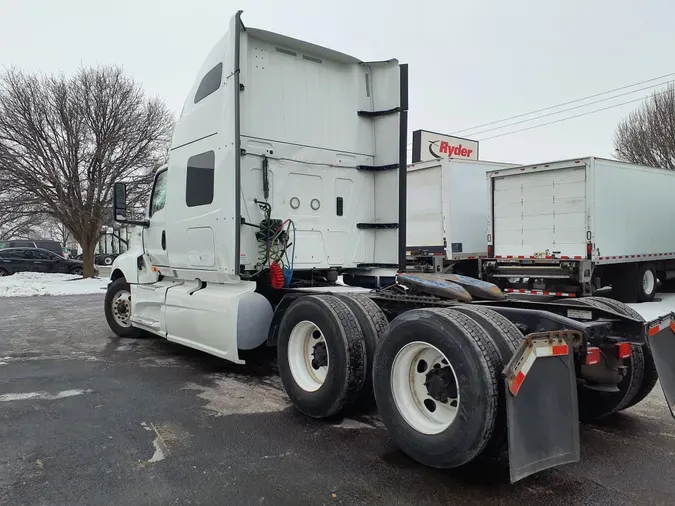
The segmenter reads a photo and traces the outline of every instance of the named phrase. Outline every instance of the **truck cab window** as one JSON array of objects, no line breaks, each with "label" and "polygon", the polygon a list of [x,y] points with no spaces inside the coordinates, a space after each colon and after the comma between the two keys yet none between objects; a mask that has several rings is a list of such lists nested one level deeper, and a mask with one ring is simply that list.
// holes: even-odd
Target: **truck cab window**
[{"label": "truck cab window", "polygon": [[164,208],[166,200],[166,193],[167,171],[165,170],[157,174],[155,181],[155,184],[153,189],[151,203],[150,212],[150,216],[154,215],[158,211]]},{"label": "truck cab window", "polygon": [[219,89],[222,78],[222,63],[219,63],[206,73],[201,82],[195,94],[194,101],[195,104]]},{"label": "truck cab window", "polygon": [[208,151],[189,158],[187,164],[186,189],[186,206],[193,207],[212,204],[214,195],[214,183],[215,151]]}]

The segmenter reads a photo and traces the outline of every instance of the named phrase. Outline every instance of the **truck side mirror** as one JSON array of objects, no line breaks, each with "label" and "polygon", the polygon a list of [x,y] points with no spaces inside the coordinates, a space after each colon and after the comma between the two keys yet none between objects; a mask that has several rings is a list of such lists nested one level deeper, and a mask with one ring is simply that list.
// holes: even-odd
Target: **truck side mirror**
[{"label": "truck side mirror", "polygon": [[126,183],[118,182],[114,183],[113,200],[114,219],[117,221],[126,221]]}]

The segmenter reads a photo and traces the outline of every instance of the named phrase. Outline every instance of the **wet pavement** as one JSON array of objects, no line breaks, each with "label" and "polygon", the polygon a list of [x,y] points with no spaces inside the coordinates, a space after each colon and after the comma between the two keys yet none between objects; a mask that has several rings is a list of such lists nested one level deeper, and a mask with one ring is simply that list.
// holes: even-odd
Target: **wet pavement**
[{"label": "wet pavement", "polygon": [[658,388],[639,405],[598,425],[582,426],[582,462],[541,473],[510,485],[506,463],[448,471],[427,469],[412,462],[392,444],[376,414],[357,415],[329,422],[307,419],[290,406],[273,366],[273,353],[252,355],[248,366],[240,366],[155,338],[120,340],[109,331],[102,312],[102,295],[2,299],[0,303],[0,504],[222,504],[281,505],[364,504],[409,505],[444,504],[563,505],[578,504],[672,504],[675,487],[675,427]]}]

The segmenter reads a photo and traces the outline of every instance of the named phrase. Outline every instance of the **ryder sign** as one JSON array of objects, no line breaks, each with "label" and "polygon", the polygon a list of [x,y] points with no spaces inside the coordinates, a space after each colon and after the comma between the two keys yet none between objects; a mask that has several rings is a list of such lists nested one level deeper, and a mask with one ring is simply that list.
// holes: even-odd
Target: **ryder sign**
[{"label": "ryder sign", "polygon": [[413,132],[413,145],[412,162],[428,161],[445,157],[478,160],[478,149],[479,145],[477,141],[438,133],[424,130],[417,130]]}]

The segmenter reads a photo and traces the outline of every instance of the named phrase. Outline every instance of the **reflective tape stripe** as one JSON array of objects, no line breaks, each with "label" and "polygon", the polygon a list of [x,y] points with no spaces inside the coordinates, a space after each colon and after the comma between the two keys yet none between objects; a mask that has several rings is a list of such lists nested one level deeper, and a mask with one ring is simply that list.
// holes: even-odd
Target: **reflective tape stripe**
[{"label": "reflective tape stripe", "polygon": [[530,295],[556,296],[561,297],[568,297],[573,298],[578,296],[574,293],[560,292],[553,292],[541,290],[533,290],[519,289],[508,288],[504,289],[504,293],[514,293]]},{"label": "reflective tape stripe", "polygon": [[605,264],[608,263],[619,263],[626,260],[637,259],[664,258],[675,258],[675,252],[668,252],[664,253],[635,254],[620,255],[602,256],[598,257],[597,262]]},{"label": "reflective tape stripe", "polygon": [[568,354],[568,348],[567,344],[560,344],[562,345],[557,345],[545,347],[540,347],[536,349],[536,356],[538,357],[563,356]]},{"label": "reflective tape stripe", "polygon": [[648,334],[650,337],[656,334],[667,327],[670,326],[674,333],[675,331],[675,322],[669,317],[667,317],[649,327]]},{"label": "reflective tape stripe", "polygon": [[521,368],[520,372],[526,376],[531,368],[533,364],[536,359],[536,354],[531,352],[530,352],[527,358],[523,364]]},{"label": "reflective tape stripe", "polygon": [[[553,338],[539,337],[531,341],[522,349],[521,354],[517,359],[516,364],[511,364],[506,374],[508,379],[508,388],[512,395],[516,396],[535,362],[537,358],[568,356],[569,351],[569,347],[565,340],[558,337]],[[510,367],[516,367],[511,370]]]}]

